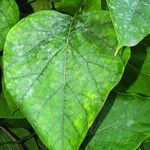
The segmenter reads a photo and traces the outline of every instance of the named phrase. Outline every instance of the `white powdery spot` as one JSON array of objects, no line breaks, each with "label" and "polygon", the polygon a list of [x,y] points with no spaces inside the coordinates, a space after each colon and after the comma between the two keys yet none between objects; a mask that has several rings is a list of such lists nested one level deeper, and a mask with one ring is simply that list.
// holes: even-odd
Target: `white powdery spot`
[{"label": "white powdery spot", "polygon": [[127,122],[127,126],[129,126],[130,127],[133,123],[134,125],[134,121],[132,120],[128,120]]},{"label": "white powdery spot", "polygon": [[47,52],[51,52],[51,49],[47,49]]},{"label": "white powdery spot", "polygon": [[31,87],[26,94],[26,97],[31,97],[33,93],[33,89]]},{"label": "white powdery spot", "polygon": [[136,40],[132,38],[130,41],[130,45],[133,46],[134,46],[138,43],[137,42]]},{"label": "white powdery spot", "polygon": [[15,43],[14,49],[23,49],[24,47],[24,45],[16,44]]}]

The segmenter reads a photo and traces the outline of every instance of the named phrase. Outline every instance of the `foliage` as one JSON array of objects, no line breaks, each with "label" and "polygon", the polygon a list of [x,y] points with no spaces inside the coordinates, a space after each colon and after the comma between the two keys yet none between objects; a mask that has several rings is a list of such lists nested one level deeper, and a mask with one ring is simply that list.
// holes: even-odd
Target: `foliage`
[{"label": "foliage", "polygon": [[26,150],[80,150],[106,150],[110,149],[115,150],[137,150],[135,149],[148,150],[150,147],[150,91],[149,87],[150,83],[150,44],[149,39],[150,27],[149,16],[150,4],[148,0],[100,0],[15,0],[0,0],[0,49],[4,51],[1,54],[1,73],[4,77],[1,77],[0,112],[0,149]]}]

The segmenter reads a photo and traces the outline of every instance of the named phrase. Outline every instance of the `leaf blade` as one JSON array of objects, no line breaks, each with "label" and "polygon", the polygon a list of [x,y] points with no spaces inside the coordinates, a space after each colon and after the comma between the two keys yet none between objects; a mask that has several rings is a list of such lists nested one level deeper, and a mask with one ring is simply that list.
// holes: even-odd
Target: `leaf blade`
[{"label": "leaf blade", "polygon": [[[108,12],[102,11],[101,14],[96,14],[90,13],[73,17],[53,11],[41,11],[30,16],[18,23],[15,27],[11,29],[7,38],[7,42],[4,53],[4,80],[6,87],[11,93],[19,107],[26,115],[28,119],[38,133],[42,140],[48,147],[50,149],[63,149],[78,149],[89,127],[95,118],[98,112],[103,105],[107,96],[110,91],[117,83],[120,79],[130,55],[130,50],[128,49],[114,58],[114,54],[117,41],[116,40],[115,35]],[[111,74],[112,78],[105,83],[105,78],[109,78]],[[22,40],[18,39],[16,35],[21,35]],[[99,28],[99,24],[107,28]],[[110,43],[108,39],[112,39]],[[14,64],[12,68],[10,64]],[[21,30],[19,29],[21,25]]]}]

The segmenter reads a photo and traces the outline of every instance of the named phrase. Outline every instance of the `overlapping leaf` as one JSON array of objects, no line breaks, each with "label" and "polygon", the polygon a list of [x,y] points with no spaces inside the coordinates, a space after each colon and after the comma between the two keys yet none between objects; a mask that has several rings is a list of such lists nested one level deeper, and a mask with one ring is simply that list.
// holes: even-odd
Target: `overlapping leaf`
[{"label": "overlapping leaf", "polygon": [[144,37],[150,33],[150,11],[149,13],[150,7],[150,1],[148,0],[107,0],[110,10],[114,26],[115,27],[119,43],[118,45],[118,49],[123,46],[134,46],[141,41]]},{"label": "overlapping leaf", "polygon": [[110,90],[117,84],[121,77],[130,55],[130,49],[123,50],[114,58],[117,42],[111,20],[107,11],[101,11],[101,13],[86,13],[79,15],[73,17],[53,11],[41,11],[26,18],[19,22],[16,26],[12,28],[7,37],[3,60],[4,64],[4,82],[6,87],[19,107],[24,113],[43,141],[50,150],[77,150],[85,136],[89,128],[99,111],[102,107]]},{"label": "overlapping leaf", "polygon": [[[150,99],[148,98],[143,97],[135,95],[130,95],[121,94],[119,95],[118,95],[111,109],[102,123],[99,127],[96,133],[96,134],[90,142],[86,149],[87,150],[105,150],[109,149],[114,150],[129,150],[127,149],[133,150],[137,149],[140,145],[143,140],[150,136]],[[113,99],[107,99],[111,101]]]},{"label": "overlapping leaf", "polygon": [[16,0],[0,0],[0,50],[4,49],[3,48],[6,36],[11,27],[18,22],[19,18],[19,13],[17,5],[15,1]]}]

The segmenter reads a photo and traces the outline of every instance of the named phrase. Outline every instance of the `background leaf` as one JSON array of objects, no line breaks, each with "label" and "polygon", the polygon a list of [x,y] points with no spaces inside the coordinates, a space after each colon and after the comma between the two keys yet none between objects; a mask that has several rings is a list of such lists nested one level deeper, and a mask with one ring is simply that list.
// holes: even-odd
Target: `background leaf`
[{"label": "background leaf", "polygon": [[147,37],[135,47],[133,48],[132,49],[131,57],[126,67],[125,72],[122,78],[120,83],[119,83],[115,89],[116,90],[120,92],[124,92],[135,93],[146,96],[150,96],[150,90],[149,86],[150,80],[150,49],[148,48],[150,45],[149,43],[150,37]]},{"label": "background leaf", "polygon": [[85,11],[86,12],[100,12],[101,8],[101,0],[61,0],[61,2],[56,3],[56,7],[58,11],[68,13],[66,14],[74,15],[77,11],[77,10],[81,9]]},{"label": "background leaf", "polygon": [[13,114],[11,110],[8,105],[3,93],[1,93],[0,96],[0,118],[22,118],[23,117],[21,113],[19,111],[15,111],[17,112]]},{"label": "background leaf", "polygon": [[11,27],[19,21],[19,14],[18,7],[15,1],[16,0],[0,0],[0,50],[4,49],[3,48],[6,36]]},{"label": "background leaf", "polygon": [[33,150],[38,150],[38,147],[33,136],[28,130],[21,128],[11,128],[7,129],[1,126],[0,129],[1,129],[0,132],[0,149],[7,150],[26,150],[24,149]]},{"label": "background leaf", "polygon": [[[142,97],[137,95],[125,94],[118,94],[116,98],[113,105],[110,110],[106,117],[100,125],[95,135],[87,147],[86,150],[103,150],[107,149],[116,150],[128,150],[126,149],[134,150],[138,148],[142,142],[144,140],[148,137],[150,136],[150,98]],[[110,100],[109,98],[108,101],[113,101],[113,100],[110,96]]]},{"label": "background leaf", "polygon": [[34,12],[42,10],[50,10],[52,6],[51,7],[51,2],[54,0],[36,0],[35,2],[31,3],[32,7],[34,11]]}]

